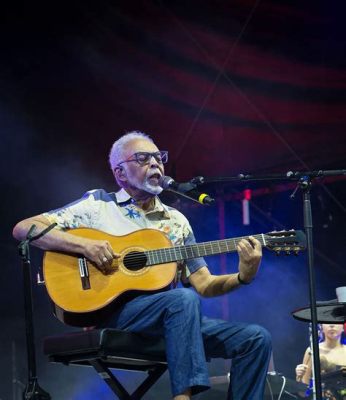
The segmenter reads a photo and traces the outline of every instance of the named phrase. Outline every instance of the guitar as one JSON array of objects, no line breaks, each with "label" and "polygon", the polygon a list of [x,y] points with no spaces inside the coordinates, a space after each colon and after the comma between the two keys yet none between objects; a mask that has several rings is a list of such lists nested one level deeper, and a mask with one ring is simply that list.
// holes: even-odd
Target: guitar
[{"label": "guitar", "polygon": [[[236,251],[237,244],[243,237],[213,241],[183,246],[173,246],[171,242],[163,232],[153,229],[144,229],[122,236],[116,236],[92,229],[84,228],[69,230],[70,234],[93,239],[108,240],[116,253],[120,254],[120,258],[113,260],[111,274],[105,275],[98,270],[95,265],[81,255],[50,251],[45,252],[43,264],[44,279],[49,296],[54,304],[54,312],[58,319],[67,324],[77,326],[87,326],[96,325],[118,306],[136,294],[146,292],[153,292],[168,289],[175,277],[177,268],[177,262],[194,258]],[[303,232],[291,230],[254,235],[261,243],[263,247],[278,253],[283,251],[287,254],[293,253],[297,254],[306,247],[306,239]]]}]

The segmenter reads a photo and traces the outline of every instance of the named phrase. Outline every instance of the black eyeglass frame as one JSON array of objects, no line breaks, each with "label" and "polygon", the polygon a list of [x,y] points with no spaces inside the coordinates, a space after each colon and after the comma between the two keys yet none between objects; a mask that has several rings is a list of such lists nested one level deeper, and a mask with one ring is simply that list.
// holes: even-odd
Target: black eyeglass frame
[{"label": "black eyeglass frame", "polygon": [[[153,156],[159,164],[164,164],[168,162],[168,151],[158,151],[156,152],[137,152],[128,157],[129,158],[118,163],[117,166],[118,167],[122,164],[128,162],[136,162],[141,166],[147,165]],[[142,156],[146,157],[143,161],[138,158]],[[132,160],[131,157],[135,157]]]}]

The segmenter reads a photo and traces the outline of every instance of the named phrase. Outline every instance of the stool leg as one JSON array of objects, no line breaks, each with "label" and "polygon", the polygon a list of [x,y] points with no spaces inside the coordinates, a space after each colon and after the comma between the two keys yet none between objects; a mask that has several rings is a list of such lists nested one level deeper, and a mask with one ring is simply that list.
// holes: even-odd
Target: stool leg
[{"label": "stool leg", "polygon": [[167,365],[157,365],[154,369],[148,372],[148,376],[137,388],[132,394],[131,396],[131,400],[136,400],[141,399],[146,392],[151,388],[167,369]]},{"label": "stool leg", "polygon": [[90,364],[92,365],[99,375],[119,398],[121,400],[130,400],[133,398],[130,395],[122,385],[119,381],[106,366],[104,366],[100,360],[89,360]]}]

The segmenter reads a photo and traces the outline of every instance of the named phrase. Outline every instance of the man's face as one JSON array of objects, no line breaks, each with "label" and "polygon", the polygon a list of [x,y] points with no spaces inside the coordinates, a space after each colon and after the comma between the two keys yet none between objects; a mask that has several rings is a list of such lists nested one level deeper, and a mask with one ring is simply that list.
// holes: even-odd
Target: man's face
[{"label": "man's face", "polygon": [[125,188],[131,191],[143,191],[155,195],[162,193],[162,189],[159,185],[160,177],[164,175],[164,168],[163,164],[158,162],[153,155],[144,165],[140,165],[137,161],[128,161],[136,159],[135,158],[134,154],[140,152],[145,152],[154,153],[159,151],[156,145],[148,140],[140,138],[130,141],[124,149],[122,156],[122,160],[129,160],[122,164],[124,174],[126,178]]}]

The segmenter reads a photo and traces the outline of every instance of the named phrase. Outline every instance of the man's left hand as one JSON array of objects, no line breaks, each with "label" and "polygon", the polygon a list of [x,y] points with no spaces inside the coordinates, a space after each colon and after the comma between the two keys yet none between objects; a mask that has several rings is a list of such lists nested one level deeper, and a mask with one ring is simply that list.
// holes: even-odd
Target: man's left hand
[{"label": "man's left hand", "polygon": [[237,250],[239,255],[239,276],[242,281],[247,282],[251,282],[254,278],[257,273],[261,261],[262,255],[262,247],[260,242],[252,236],[247,239],[243,239],[239,242],[237,246]]}]

